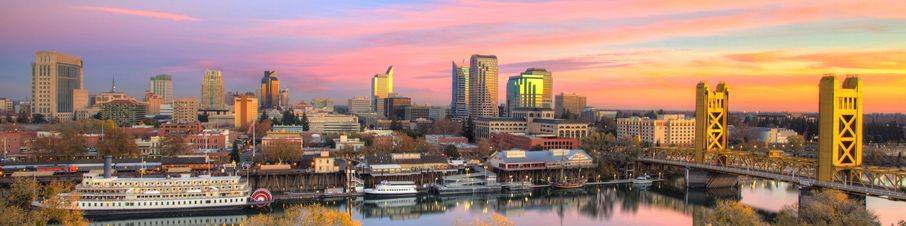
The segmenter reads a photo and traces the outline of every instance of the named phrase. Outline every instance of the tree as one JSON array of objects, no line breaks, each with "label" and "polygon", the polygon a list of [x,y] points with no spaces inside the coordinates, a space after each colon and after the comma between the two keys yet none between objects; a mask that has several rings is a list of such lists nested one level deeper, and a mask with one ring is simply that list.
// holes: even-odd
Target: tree
[{"label": "tree", "polygon": [[232,149],[230,153],[231,162],[235,162],[237,163],[241,161],[240,154],[239,155],[240,149],[239,145],[240,141],[238,139],[234,139],[232,143]]},{"label": "tree", "polygon": [[794,205],[784,207],[778,215],[775,222],[778,225],[880,225],[877,215],[858,202],[852,200],[842,191],[828,189],[814,195],[813,200],[800,203],[801,207]]},{"label": "tree", "polygon": [[141,155],[141,154],[132,136],[118,127],[113,126],[105,128],[103,136],[97,146],[98,155],[103,156],[110,155],[116,157],[135,157]]},{"label": "tree", "polygon": [[711,224],[717,226],[758,226],[764,224],[752,208],[735,201],[719,201],[714,211],[706,215],[706,221]]},{"label": "tree", "polygon": [[186,145],[185,140],[179,135],[172,134],[163,138],[159,147],[159,151],[161,155],[166,156],[174,156],[178,155],[187,154],[190,152],[188,145]]},{"label": "tree", "polygon": [[41,158],[56,158],[56,157],[68,159],[84,154],[87,150],[85,146],[85,140],[83,136],[73,128],[64,128],[59,135],[54,135],[37,138],[33,146],[34,156]]},{"label": "tree", "polygon": [[482,138],[477,143],[476,142],[477,146],[472,156],[478,159],[482,159],[487,157],[491,155],[493,151],[493,149],[488,139]]},{"label": "tree", "polygon": [[202,114],[197,116],[198,121],[204,123],[204,122],[208,122],[209,118],[209,115],[207,111],[206,111]]},{"label": "tree", "polygon": [[46,117],[42,114],[34,114],[32,118],[32,123],[37,124],[45,123],[48,121],[44,118]]},{"label": "tree", "polygon": [[40,185],[34,180],[30,178],[23,178],[15,178],[11,185],[5,201],[10,205],[25,209],[31,208],[31,202],[37,199],[39,193]]},{"label": "tree", "polygon": [[253,125],[255,126],[253,127],[255,135],[254,140],[258,140],[265,136],[268,131],[272,130],[272,128],[273,124],[271,120],[267,119],[264,120],[259,122]]},{"label": "tree", "polygon": [[302,126],[304,131],[309,131],[310,127],[309,122],[309,120],[306,113],[304,111],[301,120],[301,122],[300,122]]},{"label": "tree", "polygon": [[434,121],[428,129],[426,134],[445,134],[454,135],[462,133],[462,125],[455,123],[449,119],[445,118],[438,120]]},{"label": "tree", "polygon": [[475,142],[474,135],[474,123],[471,116],[470,115],[464,123],[463,121],[462,130],[462,134],[467,138],[469,142]]},{"label": "tree", "polygon": [[302,148],[298,145],[292,142],[280,140],[278,140],[263,147],[263,151],[267,160],[271,162],[295,162],[301,160]]},{"label": "tree", "polygon": [[804,145],[805,141],[803,136],[797,134],[787,137],[788,144],[789,144],[791,149],[795,151],[801,151]]},{"label": "tree", "polygon": [[449,157],[452,158],[460,158],[461,156],[459,152],[457,147],[453,145],[446,145],[444,148],[444,154]]},{"label": "tree", "polygon": [[30,120],[29,114],[28,114],[25,112],[19,112],[16,119],[17,123],[28,123]]},{"label": "tree", "polygon": [[287,110],[283,112],[282,117],[282,124],[285,125],[298,125],[300,122],[299,118],[290,110]]}]

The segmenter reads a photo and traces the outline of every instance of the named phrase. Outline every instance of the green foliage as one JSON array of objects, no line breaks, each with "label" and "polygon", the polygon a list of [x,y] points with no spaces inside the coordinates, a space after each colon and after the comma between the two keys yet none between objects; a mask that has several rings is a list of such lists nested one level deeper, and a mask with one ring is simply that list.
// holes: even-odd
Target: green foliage
[{"label": "green foliage", "polygon": [[455,145],[446,145],[444,148],[444,154],[451,158],[457,158],[461,157],[460,153]]},{"label": "green foliage", "polygon": [[302,116],[300,124],[302,125],[304,131],[309,131],[310,127],[309,122],[309,120],[306,113],[304,111]]}]

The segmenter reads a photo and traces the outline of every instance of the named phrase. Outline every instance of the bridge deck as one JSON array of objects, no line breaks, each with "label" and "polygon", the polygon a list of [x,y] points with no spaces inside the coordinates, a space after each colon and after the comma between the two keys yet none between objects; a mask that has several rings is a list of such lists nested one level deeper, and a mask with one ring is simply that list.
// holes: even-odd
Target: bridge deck
[{"label": "bridge deck", "polygon": [[851,185],[835,182],[823,182],[810,178],[794,175],[786,175],[747,168],[742,168],[703,164],[674,160],[669,160],[643,157],[637,160],[641,161],[662,164],[698,168],[721,172],[758,177],[795,183],[807,186],[816,186],[829,188],[863,194],[886,197],[891,199],[906,200],[906,192],[867,187]]}]

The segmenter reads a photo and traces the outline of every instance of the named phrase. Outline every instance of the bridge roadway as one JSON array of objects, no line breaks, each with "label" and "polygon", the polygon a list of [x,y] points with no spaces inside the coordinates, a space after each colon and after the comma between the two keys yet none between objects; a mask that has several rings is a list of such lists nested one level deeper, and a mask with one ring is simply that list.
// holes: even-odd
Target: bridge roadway
[{"label": "bridge roadway", "polygon": [[639,157],[638,161],[669,165],[697,168],[713,171],[764,178],[788,182],[795,183],[805,186],[813,186],[824,187],[851,192],[883,197],[890,199],[902,200],[906,200],[906,192],[860,186],[852,185],[836,182],[822,182],[815,179],[792,174],[788,175],[754,169],[746,167],[742,168],[706,164],[702,164],[677,160],[670,160],[646,157]]}]

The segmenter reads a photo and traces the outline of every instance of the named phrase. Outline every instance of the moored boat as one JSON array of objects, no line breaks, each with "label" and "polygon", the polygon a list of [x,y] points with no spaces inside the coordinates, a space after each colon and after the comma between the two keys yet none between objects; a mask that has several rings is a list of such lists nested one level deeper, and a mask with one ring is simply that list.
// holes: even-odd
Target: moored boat
[{"label": "moored boat", "polygon": [[386,197],[409,196],[413,196],[417,194],[417,187],[414,182],[410,181],[383,181],[377,184],[376,184],[374,188],[368,188],[364,189],[365,195],[371,197]]}]

